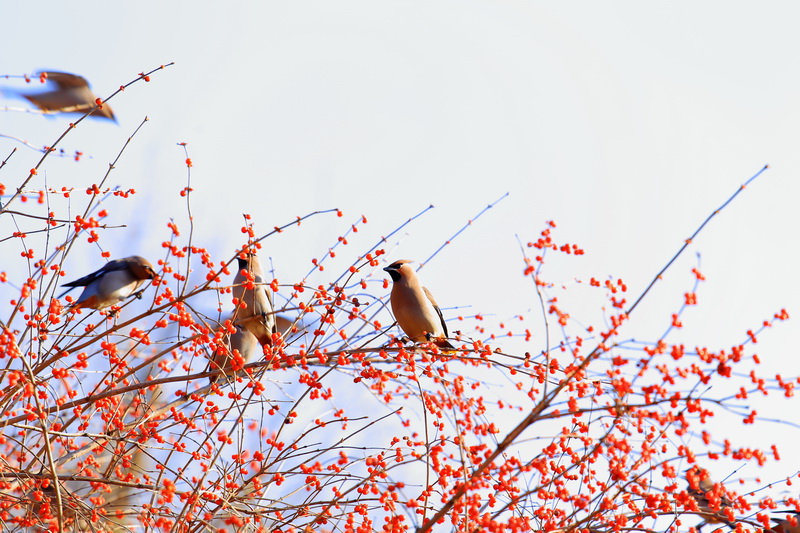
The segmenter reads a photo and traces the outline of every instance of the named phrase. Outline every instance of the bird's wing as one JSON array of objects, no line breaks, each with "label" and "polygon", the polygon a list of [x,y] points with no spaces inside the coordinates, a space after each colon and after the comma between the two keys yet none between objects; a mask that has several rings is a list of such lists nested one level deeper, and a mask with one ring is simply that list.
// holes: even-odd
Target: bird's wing
[{"label": "bird's wing", "polygon": [[436,311],[440,319],[444,334],[445,337],[449,337],[448,330],[441,310],[430,292],[426,287],[422,287],[424,292]]},{"label": "bird's wing", "polygon": [[88,88],[88,81],[81,76],[73,74],[61,72],[45,72],[47,81],[51,82],[57,86],[60,90],[84,87]]},{"label": "bird's wing", "polygon": [[273,300],[272,291],[270,285],[266,281],[260,261],[255,254],[251,259],[251,269],[256,278],[257,287],[256,290],[262,290],[265,296],[268,308],[259,310],[259,313],[264,315],[265,325],[268,325],[271,320],[272,325],[269,329],[271,334],[278,332],[277,322]]},{"label": "bird's wing", "polygon": [[[255,290],[258,291],[254,299],[255,314],[262,315],[265,326],[269,327],[270,333],[275,333],[278,331],[276,318],[274,314],[274,310],[272,294],[270,287],[266,284],[262,278],[256,277],[257,284]],[[271,320],[272,326],[269,326]]]},{"label": "bird's wing", "polygon": [[[85,113],[94,107],[97,97],[91,90],[86,79],[80,76],[67,73],[55,72],[47,72],[47,80],[50,84],[55,86],[54,90],[45,92],[25,93],[18,93],[42,111],[46,113]],[[105,104],[93,111],[90,116],[94,118],[106,118],[116,122],[116,118],[110,107]]]},{"label": "bird's wing", "polygon": [[128,265],[126,262],[119,260],[113,260],[108,263],[98,270],[76,280],[64,284],[61,286],[73,288],[81,286],[86,286],[110,272],[128,269]]},{"label": "bird's wing", "polygon": [[796,533],[800,532],[800,513],[793,510],[784,511],[784,516],[787,514],[794,514],[797,521],[793,526],[792,521],[786,518],[771,518],[777,524],[770,530],[776,533]]},{"label": "bird's wing", "polygon": [[266,293],[267,299],[269,303],[270,308],[270,312],[272,312],[271,318],[273,322],[272,330],[271,333],[276,333],[279,331],[278,326],[278,318],[275,312],[273,301],[272,291],[267,286]]}]

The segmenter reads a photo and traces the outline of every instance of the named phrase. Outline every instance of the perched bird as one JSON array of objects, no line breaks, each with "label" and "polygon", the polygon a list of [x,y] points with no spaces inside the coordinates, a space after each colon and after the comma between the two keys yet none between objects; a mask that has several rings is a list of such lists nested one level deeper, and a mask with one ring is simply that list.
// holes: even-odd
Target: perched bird
[{"label": "perched bird", "polygon": [[779,519],[772,519],[777,523],[769,531],[776,533],[800,533],[800,512],[792,510],[783,512],[783,518]]},{"label": "perched bird", "polygon": [[230,347],[231,351],[238,350],[246,363],[252,362],[254,358],[262,353],[257,338],[247,329],[240,325],[236,325],[236,332],[230,336]]},{"label": "perched bird", "polygon": [[[55,85],[55,89],[47,92],[29,93],[19,93],[41,110],[47,113],[73,113],[84,114],[95,106],[97,97],[90,89],[86,79],[78,75],[61,72],[48,71],[37,73],[40,77]],[[90,116],[96,118],[103,118],[116,121],[115,115],[108,104],[103,104],[102,108],[96,109]]]},{"label": "perched bird", "polygon": [[139,256],[132,256],[111,261],[100,269],[86,276],[62,285],[70,288],[59,296],[59,299],[76,287],[85,287],[78,299],[70,308],[74,309],[84,308],[101,309],[120,303],[136,291],[144,282],[155,278],[156,274],[151,264],[145,259]]},{"label": "perched bird", "polygon": [[710,478],[708,471],[696,466],[686,470],[686,478],[688,482],[687,492],[693,497],[697,504],[698,510],[697,514],[702,517],[705,523],[724,523],[731,527],[735,527],[728,517],[726,509],[733,508],[734,504],[725,494],[723,485],[714,483]]},{"label": "perched bird", "polygon": [[414,342],[431,342],[442,348],[455,349],[447,340],[448,331],[441,311],[431,294],[426,288],[422,286],[416,274],[409,264],[411,260],[398,260],[383,269],[392,277],[393,285],[390,299],[392,309],[398,324],[405,334]]},{"label": "perched bird", "polygon": [[[241,324],[235,325],[236,331],[228,337],[228,351],[221,351],[214,354],[209,365],[209,370],[220,369],[224,369],[234,365],[232,365],[234,359],[238,359],[239,365],[235,365],[237,367],[254,361],[256,357],[262,355],[261,347],[255,336]],[[219,378],[219,374],[210,377],[210,382],[213,383]]]},{"label": "perched bird", "polygon": [[[247,306],[236,309],[234,313],[234,321],[242,325],[254,335],[262,346],[272,344],[272,334],[277,332],[277,323],[274,312],[271,291],[265,280],[257,255],[248,252],[243,259],[241,256],[237,258],[239,269],[234,279],[233,296]],[[252,283],[255,287],[247,288]]]}]

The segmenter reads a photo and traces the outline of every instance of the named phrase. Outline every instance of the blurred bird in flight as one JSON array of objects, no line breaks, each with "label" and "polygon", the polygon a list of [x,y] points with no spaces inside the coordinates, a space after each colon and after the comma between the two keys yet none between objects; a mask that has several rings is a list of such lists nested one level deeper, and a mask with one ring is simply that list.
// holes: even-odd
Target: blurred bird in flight
[{"label": "blurred bird in flight", "polygon": [[[40,79],[55,87],[52,91],[40,92],[18,93],[46,114],[63,113],[71,113],[84,114],[94,107],[98,98],[91,90],[86,79],[81,76],[63,72],[46,71],[38,73]],[[108,119],[116,122],[115,115],[108,104],[102,104],[102,106],[92,112],[91,117]]]}]

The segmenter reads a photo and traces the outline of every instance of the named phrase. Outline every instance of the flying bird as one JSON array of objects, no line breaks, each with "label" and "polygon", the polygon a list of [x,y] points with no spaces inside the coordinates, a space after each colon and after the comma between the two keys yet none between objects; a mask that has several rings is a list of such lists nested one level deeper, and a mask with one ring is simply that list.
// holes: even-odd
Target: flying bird
[{"label": "flying bird", "polygon": [[[240,358],[241,365],[252,362],[263,353],[260,344],[254,335],[241,324],[235,324],[236,331],[228,337],[228,351],[219,351],[213,355],[209,369],[225,369],[231,366],[235,358]],[[210,377],[210,382],[213,383],[219,378],[219,373]]]},{"label": "flying bird", "polygon": [[[45,92],[19,93],[25,98],[45,113],[73,113],[84,114],[96,105],[97,96],[92,92],[86,79],[78,75],[61,72],[48,71],[38,73],[41,79],[45,79],[55,86],[54,90]],[[113,112],[108,104],[103,104],[101,108],[96,109],[90,116],[94,118],[104,118],[117,122]]]},{"label": "flying bird", "polygon": [[132,256],[111,261],[95,272],[76,280],[62,285],[70,288],[59,296],[59,299],[76,287],[84,287],[83,291],[76,302],[71,305],[71,309],[89,308],[99,310],[120,303],[136,291],[144,282],[155,278],[156,274],[151,264],[145,259],[139,256]]},{"label": "flying bird", "polygon": [[[234,278],[233,295],[240,302],[246,305],[237,309],[234,314],[234,319],[237,323],[241,324],[255,336],[261,345],[272,345],[272,335],[278,331],[273,305],[271,291],[265,280],[261,266],[256,254],[246,253],[243,259],[241,255],[237,258],[239,270]],[[252,288],[248,287],[252,284]]]},{"label": "flying bird", "polygon": [[735,527],[728,517],[726,509],[733,508],[734,504],[724,493],[724,487],[720,484],[715,483],[710,479],[708,471],[696,466],[686,470],[686,478],[688,482],[687,492],[696,502],[699,510],[697,514],[703,518],[705,523],[724,523],[731,527]]},{"label": "flying bird", "polygon": [[431,342],[442,348],[455,349],[447,340],[448,331],[441,311],[430,292],[421,285],[418,277],[410,265],[411,260],[398,260],[383,269],[391,276],[393,283],[390,299],[392,309],[398,324],[405,334],[414,342]]}]

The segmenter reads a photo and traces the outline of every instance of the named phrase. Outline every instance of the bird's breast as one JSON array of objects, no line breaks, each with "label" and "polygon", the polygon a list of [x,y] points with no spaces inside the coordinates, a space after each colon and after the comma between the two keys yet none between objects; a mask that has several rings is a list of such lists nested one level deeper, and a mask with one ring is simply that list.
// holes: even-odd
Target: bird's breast
[{"label": "bird's breast", "polygon": [[438,338],[444,334],[438,314],[422,290],[416,290],[401,285],[392,290],[391,298],[392,310],[401,329],[414,341],[421,342],[425,340],[426,333]]},{"label": "bird's breast", "polygon": [[129,270],[121,270],[107,273],[99,280],[98,295],[102,300],[112,302],[107,305],[112,305],[125,299],[136,291],[142,285],[143,280],[137,279]]}]

